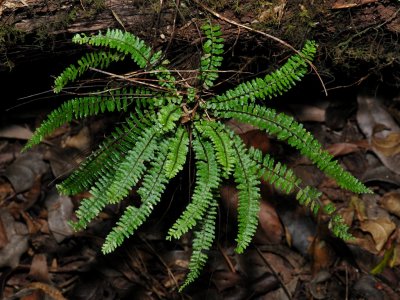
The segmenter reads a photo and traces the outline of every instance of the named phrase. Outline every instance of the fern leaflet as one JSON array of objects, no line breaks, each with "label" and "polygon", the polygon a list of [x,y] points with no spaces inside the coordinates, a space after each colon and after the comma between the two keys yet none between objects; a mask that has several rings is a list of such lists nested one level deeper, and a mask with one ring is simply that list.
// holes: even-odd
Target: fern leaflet
[{"label": "fern leaflet", "polygon": [[102,252],[105,254],[114,251],[117,247],[121,245],[125,238],[127,238],[132,235],[141,224],[145,221],[152,211],[154,207],[160,200],[163,192],[168,181],[165,170],[165,167],[167,159],[167,151],[173,140],[167,140],[160,145],[160,149],[156,158],[152,163],[152,167],[144,177],[142,186],[139,188],[138,193],[141,198],[141,204],[139,208],[132,206],[128,206],[114,228],[108,235],[102,248]]},{"label": "fern leaflet", "polygon": [[234,167],[235,161],[235,157],[233,148],[232,143],[232,138],[226,131],[224,126],[218,122],[214,122],[204,121],[196,124],[196,128],[202,136],[211,140],[214,146],[216,153],[216,157],[224,172],[224,177],[228,177],[232,171]]},{"label": "fern leaflet", "polygon": [[200,74],[199,78],[204,88],[208,89],[212,87],[214,82],[218,77],[218,73],[217,72],[222,63],[223,58],[222,56],[223,52],[224,40],[221,36],[222,34],[221,29],[219,25],[206,24],[201,27],[207,38],[207,39],[203,45],[203,55],[201,58],[200,70]]},{"label": "fern leaflet", "polygon": [[167,239],[171,240],[172,236],[177,239],[194,227],[200,219],[202,220],[209,206],[212,201],[213,195],[212,191],[218,187],[220,182],[219,169],[215,159],[215,155],[213,147],[209,142],[196,138],[193,142],[193,148],[195,153],[196,163],[196,185],[192,197],[192,201],[186,208],[179,218],[169,231]]},{"label": "fern leaflet", "polygon": [[98,178],[107,174],[113,173],[114,170],[124,157],[126,152],[134,146],[138,137],[146,127],[150,126],[150,120],[143,115],[140,110],[136,109],[136,114],[131,114],[126,120],[126,124],[123,124],[120,128],[116,128],[114,132],[108,137],[103,142],[96,151],[95,151],[66,179],[61,183],[57,185],[59,192],[65,195],[74,195],[90,188],[94,181]]},{"label": "fern leaflet", "polygon": [[188,150],[189,139],[187,131],[183,128],[179,128],[176,133],[176,135],[172,143],[166,164],[165,171],[166,169],[167,178],[170,179],[176,176],[177,173],[182,170],[184,163],[185,163]]},{"label": "fern leaflet", "polygon": [[206,252],[211,248],[213,241],[215,237],[215,228],[217,209],[217,202],[211,197],[210,205],[208,213],[202,221],[199,227],[199,229],[194,232],[193,246],[192,255],[189,264],[189,273],[185,281],[180,288],[181,292],[185,287],[191,283],[199,276],[201,271],[206,263],[208,256]]},{"label": "fern leaflet", "polygon": [[237,189],[239,190],[238,209],[238,227],[237,246],[235,250],[238,253],[242,253],[251,241],[256,231],[258,224],[258,216],[260,207],[259,202],[261,198],[259,187],[260,181],[258,176],[258,169],[256,164],[250,157],[242,141],[238,136],[234,136],[233,141],[233,147],[237,157],[236,166],[234,173],[235,182],[237,183]]},{"label": "fern leaflet", "polygon": [[236,87],[207,101],[206,107],[211,110],[217,107],[221,107],[221,104],[230,105],[246,105],[250,102],[254,102],[257,98],[262,100],[267,97],[271,98],[286,92],[296,84],[296,81],[300,81],[301,79],[308,71],[307,64],[305,59],[312,60],[316,50],[315,42],[308,41],[302,50],[300,55],[294,55],[280,68],[274,72],[266,75],[264,79],[258,78],[240,84]]},{"label": "fern leaflet", "polygon": [[370,190],[366,187],[354,177],[343,169],[336,161],[332,161],[333,157],[327,152],[323,150],[321,144],[307,131],[291,117],[284,114],[277,114],[275,110],[269,108],[265,108],[257,105],[245,106],[238,106],[234,106],[220,109],[216,108],[217,115],[226,118],[234,118],[242,122],[245,122],[265,130],[271,134],[276,136],[279,140],[283,140],[306,156],[324,172],[336,180],[340,187],[359,193],[370,193]]},{"label": "fern leaflet", "polygon": [[94,68],[99,67],[102,69],[107,68],[111,62],[115,62],[124,60],[125,56],[123,54],[101,51],[97,52],[91,53],[86,54],[77,61],[77,66],[72,64],[63,71],[55,80],[53,89],[55,93],[59,93],[65,86],[69,81],[73,82],[79,77],[83,75],[89,68]]}]

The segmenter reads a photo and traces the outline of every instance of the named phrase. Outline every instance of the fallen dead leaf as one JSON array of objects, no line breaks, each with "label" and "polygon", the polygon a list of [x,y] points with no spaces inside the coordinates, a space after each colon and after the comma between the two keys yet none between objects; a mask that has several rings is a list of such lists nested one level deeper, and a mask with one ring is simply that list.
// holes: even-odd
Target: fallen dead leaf
[{"label": "fallen dead leaf", "polygon": [[3,138],[18,139],[25,140],[29,140],[32,136],[33,135],[32,131],[28,128],[22,126],[16,125],[11,125],[4,127],[0,128],[0,137]]},{"label": "fallen dead leaf", "polygon": [[43,161],[43,157],[41,154],[33,152],[29,152],[23,154],[18,158],[10,165],[6,169],[4,176],[9,180],[17,194],[25,191],[31,188],[34,184],[37,178],[44,174],[48,169],[48,165]]},{"label": "fallen dead leaf", "polygon": [[373,136],[371,141],[372,145],[376,150],[381,152],[384,155],[390,157],[390,156],[394,156],[400,153],[400,133],[396,132],[392,133],[389,133],[386,138],[382,138],[376,137]]},{"label": "fallen dead leaf", "polygon": [[332,6],[331,8],[334,9],[344,9],[356,7],[367,4],[371,3],[378,2],[378,0],[337,0]]},{"label": "fallen dead leaf", "polygon": [[386,167],[396,174],[400,174],[400,145],[399,141],[400,133],[400,128],[399,126],[380,101],[373,96],[359,95],[357,98],[358,103],[357,120],[359,126],[361,130],[368,139],[371,145],[372,150]]},{"label": "fallen dead leaf", "polygon": [[9,241],[7,235],[7,233],[4,226],[2,219],[0,217],[0,249],[4,248],[8,243]]},{"label": "fallen dead leaf", "polygon": [[400,193],[397,191],[393,191],[387,193],[383,195],[380,201],[381,204],[384,209],[400,218]]},{"label": "fallen dead leaf", "polygon": [[50,283],[50,279],[46,255],[42,254],[35,254],[32,260],[29,273],[30,278],[31,278],[35,281]]},{"label": "fallen dead leaf", "polygon": [[275,244],[279,244],[282,240],[284,236],[285,232],[279,217],[275,209],[269,202],[265,201],[261,201],[260,205],[259,220],[259,225],[256,233],[254,237],[254,241],[261,244],[270,243]]},{"label": "fallen dead leaf", "polygon": [[328,146],[326,149],[329,153],[335,157],[344,155],[356,152],[358,152],[360,149],[358,145],[351,143],[338,143]]},{"label": "fallen dead leaf", "polygon": [[323,270],[327,270],[334,262],[336,258],[336,257],[333,250],[331,246],[323,240],[318,237],[314,239],[311,249],[312,263],[312,270],[313,274],[317,274],[321,272]]},{"label": "fallen dead leaf", "polygon": [[86,126],[79,131],[79,133],[73,136],[68,136],[65,141],[62,142],[62,146],[63,148],[67,148],[68,147],[77,149],[81,151],[85,151],[90,148],[91,142],[91,135],[88,127]]},{"label": "fallen dead leaf", "polygon": [[46,197],[45,201],[45,205],[48,210],[48,226],[54,237],[58,243],[62,242],[65,238],[70,236],[74,233],[71,227],[68,223],[72,216],[73,210],[73,206],[72,202],[70,198],[66,196],[62,196],[58,194],[57,189],[53,188]]},{"label": "fallen dead leaf", "polygon": [[[277,244],[281,242],[285,232],[279,217],[275,209],[268,201],[263,200],[260,202],[259,223],[254,239],[258,243]],[[225,206],[231,214],[231,218],[232,217],[236,218],[237,214],[238,190],[232,186],[226,186],[221,187],[221,195],[223,202]]]},{"label": "fallen dead leaf", "polygon": [[305,122],[309,121],[316,122],[325,122],[325,115],[326,109],[315,106],[307,105],[302,105],[304,104],[300,105],[290,105],[291,111],[292,109],[295,113],[296,119],[301,122]]},{"label": "fallen dead leaf", "polygon": [[14,268],[18,265],[21,255],[27,251],[28,247],[28,233],[26,225],[20,222],[15,221],[12,215],[6,210],[2,209],[0,212],[1,221],[5,229],[7,236],[8,242],[0,251],[0,268],[6,266]]},{"label": "fallen dead leaf", "polygon": [[360,223],[360,229],[371,234],[373,239],[375,243],[375,247],[378,252],[382,250],[385,244],[389,237],[393,232],[396,228],[396,226],[390,219],[386,218],[381,218],[374,220],[366,220]]}]

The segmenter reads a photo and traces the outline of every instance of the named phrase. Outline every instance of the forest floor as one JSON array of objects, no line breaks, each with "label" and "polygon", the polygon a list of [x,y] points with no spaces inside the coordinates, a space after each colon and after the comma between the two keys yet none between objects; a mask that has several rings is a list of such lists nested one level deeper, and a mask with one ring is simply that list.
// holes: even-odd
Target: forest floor
[{"label": "forest floor", "polygon": [[[358,195],[345,191],[292,149],[260,131],[235,123],[236,130],[247,144],[257,147],[288,164],[307,185],[315,186],[323,192],[322,202],[335,202],[355,238],[346,242],[333,238],[327,227],[327,220],[321,215],[315,216],[297,204],[293,197],[283,196],[268,185],[263,183],[259,229],[251,246],[242,256],[234,253],[236,224],[235,205],[238,193],[228,180],[221,189],[222,200],[219,209],[218,233],[206,267],[197,281],[179,294],[178,289],[186,274],[191,251],[190,234],[175,242],[165,241],[166,231],[189,200],[188,189],[190,182],[185,171],[170,185],[170,191],[145,225],[112,255],[101,255],[100,249],[104,239],[126,204],[109,207],[82,232],[73,232],[68,223],[74,217],[74,211],[87,192],[71,197],[58,195],[55,185],[80,163],[120,116],[109,116],[63,126],[37,147],[24,153],[20,150],[35,128],[62,97],[55,99],[46,92],[51,86],[50,77],[66,66],[75,58],[77,52],[60,59],[65,52],[56,52],[46,61],[42,57],[29,61],[21,56],[22,40],[6,46],[7,59],[1,56],[2,67],[14,63],[14,69],[1,71],[0,78],[7,101],[1,105],[9,109],[1,114],[0,142],[0,298],[32,300],[47,299],[230,299],[400,299],[400,72],[398,1],[355,0],[351,1],[322,1],[320,5],[307,5],[299,1],[257,1],[257,6],[251,1],[203,1],[197,8],[202,14],[184,6],[176,16],[176,29],[172,25],[174,7],[154,15],[161,18],[157,39],[151,40],[154,46],[164,46],[175,69],[194,70],[198,61],[198,21],[204,14],[221,24],[225,32],[226,48],[222,87],[228,87],[276,68],[291,53],[264,36],[235,24],[247,24],[256,30],[279,36],[297,48],[307,39],[315,38],[321,46],[315,65],[326,85],[327,97],[315,72],[311,72],[296,88],[282,97],[271,101],[272,106],[293,116],[304,125],[343,166],[368,186],[375,194]],[[3,6],[0,15],[11,8]],[[141,35],[147,34],[142,23]]]}]

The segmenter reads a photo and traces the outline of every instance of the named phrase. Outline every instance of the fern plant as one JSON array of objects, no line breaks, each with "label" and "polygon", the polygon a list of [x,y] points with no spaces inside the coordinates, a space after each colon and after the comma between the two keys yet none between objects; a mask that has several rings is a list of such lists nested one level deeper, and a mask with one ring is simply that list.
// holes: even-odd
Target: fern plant
[{"label": "fern plant", "polygon": [[113,62],[130,59],[138,65],[149,78],[145,80],[132,79],[128,76],[121,76],[124,80],[116,87],[93,92],[88,96],[75,98],[66,102],[52,112],[35,132],[25,149],[39,143],[52,131],[66,122],[107,112],[126,112],[126,121],[115,130],[58,188],[61,193],[69,196],[89,189],[91,197],[82,200],[76,213],[77,221],[72,223],[75,230],[84,229],[109,204],[120,203],[141,180],[137,192],[141,199],[140,206],[129,205],[106,238],[102,248],[103,253],[111,253],[144,222],[160,200],[168,182],[184,168],[190,148],[194,154],[196,173],[196,181],[189,204],[168,232],[167,239],[178,238],[190,231],[194,232],[193,251],[189,265],[189,273],[181,289],[196,279],[207,260],[207,253],[214,242],[218,203],[218,189],[223,179],[233,177],[239,191],[238,210],[238,227],[236,252],[241,253],[248,247],[256,231],[260,204],[260,179],[265,180],[287,194],[294,194],[300,203],[310,207],[315,214],[322,208],[331,217],[329,226],[334,234],[343,239],[350,239],[349,229],[332,204],[322,206],[319,200],[321,193],[313,187],[303,185],[292,170],[256,149],[246,147],[243,141],[223,123],[230,118],[250,124],[291,145],[307,157],[319,168],[334,179],[340,187],[358,193],[370,193],[369,189],[347,172],[324,150],[316,139],[291,117],[262,105],[262,101],[282,94],[294,86],[308,71],[308,62],[312,60],[316,52],[316,44],[312,41],[307,41],[299,53],[289,58],[285,64],[271,74],[245,82],[216,96],[209,96],[222,62],[224,42],[219,26],[208,23],[202,27],[205,37],[196,86],[182,85],[167,67],[168,61],[164,59],[161,52],[156,52],[133,34],[114,29],[91,36],[80,34],[74,35],[73,42],[84,45],[90,45],[101,50],[83,56],[77,63],[66,68],[55,80],[54,92],[59,93],[67,83],[75,81],[86,72],[95,68],[106,68]]}]

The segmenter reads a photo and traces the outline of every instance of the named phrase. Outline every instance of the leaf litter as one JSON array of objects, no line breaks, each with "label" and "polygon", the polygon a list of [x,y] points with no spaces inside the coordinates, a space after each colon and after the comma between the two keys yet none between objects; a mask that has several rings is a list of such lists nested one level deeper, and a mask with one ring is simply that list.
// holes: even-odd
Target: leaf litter
[{"label": "leaf litter", "polygon": [[[273,138],[251,127],[232,121],[228,125],[242,137],[246,144],[260,149],[286,161],[306,183],[317,187],[324,192],[321,199],[324,203],[335,202],[347,223],[352,226],[355,239],[346,244],[331,237],[325,220],[297,206],[292,196],[284,196],[267,184],[263,184],[259,227],[251,249],[241,256],[234,253],[230,237],[236,229],[235,212],[237,192],[229,182],[221,189],[222,198],[220,227],[215,247],[210,252],[210,261],[197,283],[180,295],[177,291],[177,283],[183,280],[190,255],[189,235],[174,244],[164,241],[165,230],[172,221],[165,215],[165,211],[179,209],[178,194],[183,185],[178,182],[178,190],[173,190],[166,206],[155,211],[154,221],[145,226],[116,253],[105,257],[98,253],[107,228],[111,227],[117,214],[127,205],[111,206],[84,231],[74,234],[67,222],[74,218],[74,209],[85,194],[72,197],[60,196],[54,188],[54,178],[62,176],[74,169],[105,127],[100,121],[89,127],[76,125],[64,128],[62,132],[49,138],[48,143],[31,152],[20,155],[17,137],[1,137],[4,147],[0,151],[0,157],[9,157],[3,162],[4,170],[0,188],[1,221],[0,226],[0,274],[5,274],[4,268],[15,270],[2,279],[2,293],[6,300],[29,295],[34,300],[44,296],[55,299],[175,299],[233,299],[264,298],[268,299],[343,298],[347,290],[350,295],[369,297],[391,297],[399,290],[400,267],[400,204],[399,191],[393,188],[400,185],[397,164],[399,126],[383,102],[373,97],[359,94],[357,112],[334,114],[341,110],[324,103],[304,106],[297,104],[292,107],[293,117],[303,119],[306,126],[345,167],[368,182],[376,191],[375,195],[358,197],[340,190],[335,183],[313,167],[308,161],[296,155]],[[129,201],[138,202],[137,196],[133,191]],[[361,276],[377,269],[379,274]]]}]

